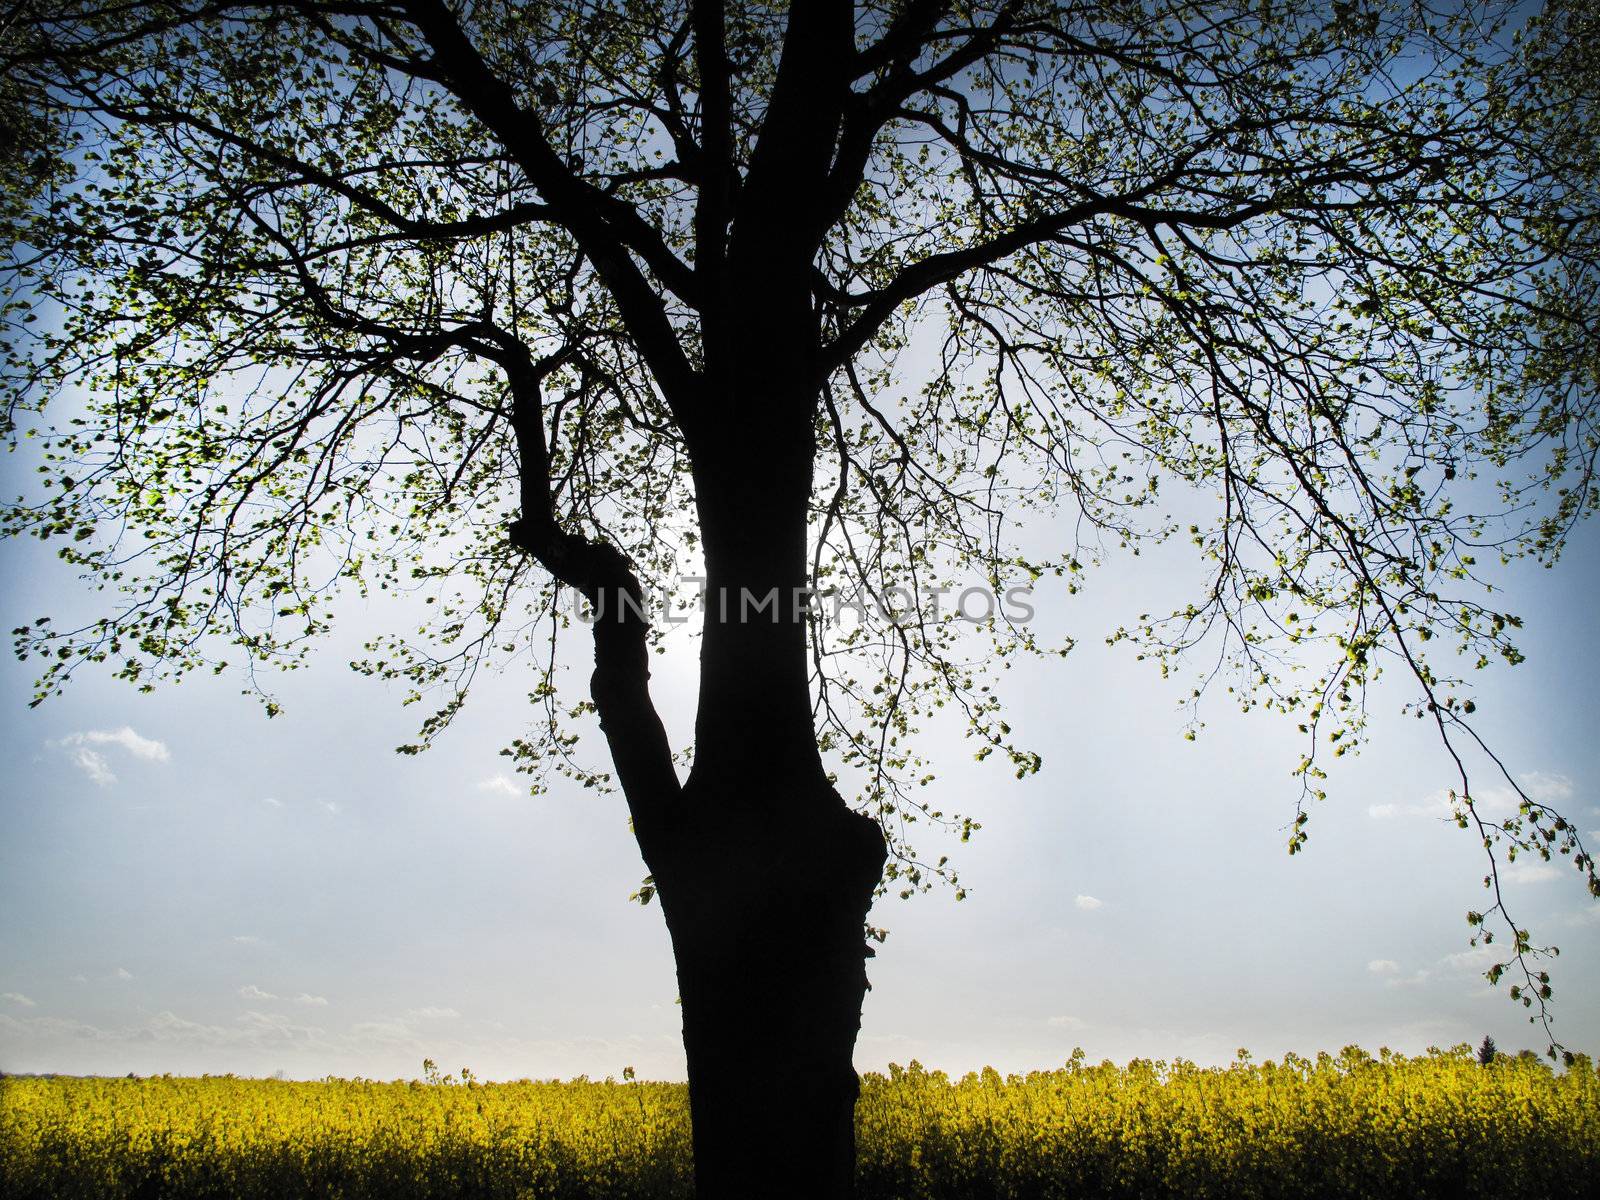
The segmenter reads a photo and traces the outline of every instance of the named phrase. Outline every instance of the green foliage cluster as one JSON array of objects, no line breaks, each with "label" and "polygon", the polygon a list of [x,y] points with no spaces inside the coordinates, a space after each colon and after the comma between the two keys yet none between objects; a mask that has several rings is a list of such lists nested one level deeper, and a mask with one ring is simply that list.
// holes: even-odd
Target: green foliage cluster
[{"label": "green foliage cluster", "polygon": [[[1600,1074],[1584,1056],[1560,1074],[1533,1058],[1501,1055],[1482,1067],[1464,1045],[1411,1058],[1384,1050],[1375,1058],[1360,1050],[1255,1064],[1246,1055],[1226,1070],[1145,1060],[1088,1067],[1080,1050],[1062,1069],[1002,1077],[991,1069],[956,1080],[917,1065],[865,1076],[857,1112],[860,1196],[919,1200],[950,1197],[1365,1197],[1582,1196],[1600,1163]],[[451,1084],[432,1071],[432,1083],[288,1082],[233,1079],[7,1079],[0,1083],[0,1192],[11,1197],[310,1197],[376,1198],[686,1197],[691,1194],[689,1109],[683,1085],[580,1080],[564,1083]]]}]

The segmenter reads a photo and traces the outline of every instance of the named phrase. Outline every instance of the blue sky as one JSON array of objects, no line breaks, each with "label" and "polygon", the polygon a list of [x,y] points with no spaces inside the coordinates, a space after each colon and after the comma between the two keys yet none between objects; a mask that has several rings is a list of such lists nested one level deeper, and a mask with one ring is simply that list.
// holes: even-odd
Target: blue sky
[{"label": "blue sky", "polygon": [[[399,692],[344,669],[378,612],[350,602],[313,668],[274,682],[284,713],[270,722],[234,679],[198,677],[146,697],[104,675],[80,677],[64,696],[30,711],[31,667],[0,658],[0,953],[0,1070],[418,1076],[423,1057],[488,1078],[684,1074],[671,956],[658,909],[628,902],[643,873],[619,798],[562,785],[534,798],[497,751],[526,728],[528,680],[512,675],[480,679],[468,709],[427,756],[397,756],[419,721]],[[1545,1045],[1508,1000],[1479,976],[1489,960],[1468,947],[1464,911],[1483,906],[1481,853],[1442,811],[1451,765],[1425,725],[1399,715],[1410,695],[1396,678],[1374,688],[1370,745],[1334,770],[1305,855],[1284,854],[1302,744],[1291,723],[1209,698],[1199,740],[1186,741],[1181,688],[1102,640],[1117,624],[1194,596],[1194,567],[1178,551],[1111,559],[1076,597],[1042,587],[1035,600],[1044,630],[1078,639],[1068,660],[1024,663],[1006,676],[1010,722],[1045,767],[1026,782],[973,762],[955,727],[931,728],[940,805],[974,815],[984,830],[953,852],[970,895],[880,901],[871,920],[891,933],[874,962],[856,1063],[865,1070],[911,1059],[948,1070],[1050,1068],[1081,1045],[1091,1057],[1229,1060],[1241,1045],[1264,1057],[1358,1044],[1411,1051],[1493,1035],[1506,1050]],[[1600,529],[1590,523],[1554,574],[1526,566],[1508,574],[1506,607],[1527,617],[1524,666],[1487,672],[1477,694],[1480,728],[1527,788],[1577,818],[1592,849],[1600,850],[1600,746],[1594,688],[1600,662]],[[1564,951],[1555,968],[1557,1032],[1573,1048],[1600,1052],[1600,913],[1569,866],[1514,869],[1507,885],[1520,920]],[[0,544],[0,623],[94,614],[93,598],[38,544]],[[678,746],[692,727],[693,641],[677,637],[653,688]],[[13,488],[29,464],[0,463],[0,483]],[[1031,532],[1044,545],[1068,535],[1045,526]]]},{"label": "blue sky", "polygon": [[[227,678],[196,678],[145,697],[106,677],[83,676],[62,697],[30,711],[28,665],[0,664],[5,773],[0,798],[0,1069],[22,1071],[417,1076],[424,1056],[492,1078],[684,1074],[670,952],[658,909],[628,903],[643,874],[619,799],[560,784],[535,799],[496,751],[525,728],[527,682],[511,674],[481,681],[468,709],[433,752],[415,759],[393,753],[416,729],[399,693],[343,669],[372,614],[351,605],[314,666],[275,685],[286,711],[272,721]],[[973,762],[952,729],[933,729],[942,803],[979,818],[984,830],[956,853],[971,895],[880,901],[872,920],[891,932],[874,963],[856,1064],[864,1070],[913,1059],[949,1070],[1050,1068],[1081,1045],[1092,1057],[1228,1060],[1241,1045],[1264,1057],[1358,1044],[1409,1051],[1492,1036],[1506,1049],[1545,1044],[1481,973],[1462,914],[1482,904],[1480,851],[1441,816],[1449,763],[1422,723],[1402,718],[1399,680],[1374,689],[1371,745],[1335,770],[1304,856],[1284,854],[1300,740],[1288,722],[1209,700],[1199,740],[1185,741],[1179,688],[1102,639],[1115,625],[1194,584],[1186,559],[1166,553],[1107,562],[1078,597],[1039,591],[1040,621],[1080,643],[1068,660],[1025,664],[1006,676],[1013,725],[1044,758],[1043,773],[1023,783]],[[1526,665],[1489,672],[1477,696],[1483,730],[1526,785],[1578,818],[1592,846],[1600,841],[1600,762],[1593,690],[1600,645],[1591,598],[1600,579],[1600,543],[1591,524],[1555,573],[1522,567],[1507,577],[1508,607],[1527,616]],[[1574,1048],[1600,1051],[1600,911],[1566,865],[1515,870],[1509,887],[1520,919],[1563,949],[1556,971],[1558,1034]],[[40,615],[93,611],[72,576],[36,545],[0,545],[5,628]],[[692,724],[693,643],[680,638],[653,683],[678,745]]]}]

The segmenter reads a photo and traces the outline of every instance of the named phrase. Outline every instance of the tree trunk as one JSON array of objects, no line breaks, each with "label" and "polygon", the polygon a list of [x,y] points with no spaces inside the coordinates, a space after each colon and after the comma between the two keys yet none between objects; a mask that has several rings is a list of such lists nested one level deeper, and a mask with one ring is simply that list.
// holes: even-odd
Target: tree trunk
[{"label": "tree trunk", "polygon": [[[754,822],[737,810],[751,798],[697,795],[693,779],[686,790],[689,811],[716,813],[717,828],[695,820],[696,832],[656,863],[657,878],[676,957],[689,1077],[697,1194],[700,1200],[767,1197],[846,1198],[852,1194],[855,1162],[853,1112],[858,1090],[852,1059],[866,984],[863,926],[884,859],[883,837],[874,821],[849,811],[830,787],[821,795],[812,780],[785,807],[806,815],[799,821]],[[749,793],[791,792],[787,780],[753,775],[745,784]]]},{"label": "tree trunk", "polygon": [[[849,809],[827,778],[816,745],[809,694],[805,552],[812,444],[807,408],[791,404],[789,428],[774,420],[700,447],[694,464],[708,591],[693,770],[680,787],[661,721],[648,696],[650,652],[638,581],[615,548],[560,530],[543,498],[530,486],[510,536],[597,608],[592,696],[628,802],[639,846],[655,880],[674,947],[683,1012],[699,1200],[766,1197],[841,1200],[853,1191],[855,1078],[852,1056],[866,985],[864,924],[887,851],[878,823]],[[518,426],[523,462],[542,462],[537,422]],[[537,381],[524,381],[518,402],[536,408]]]},{"label": "tree trunk", "polygon": [[758,420],[730,421],[695,452],[695,480],[708,579],[694,765],[669,828],[650,858],[674,947],[683,1012],[699,1200],[787,1197],[836,1200],[853,1192],[855,1075],[852,1057],[866,985],[864,924],[886,853],[877,822],[850,811],[827,779],[817,748],[809,692],[807,520],[812,468],[811,396],[765,402]]}]

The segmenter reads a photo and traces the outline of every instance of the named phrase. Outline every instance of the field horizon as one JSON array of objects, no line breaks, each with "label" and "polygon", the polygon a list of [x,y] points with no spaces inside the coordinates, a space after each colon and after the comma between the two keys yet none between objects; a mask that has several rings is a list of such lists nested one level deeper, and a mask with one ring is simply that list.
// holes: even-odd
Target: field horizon
[{"label": "field horizon", "polygon": [[[1465,1043],[1415,1056],[1359,1048],[1256,1062],[1244,1051],[1230,1067],[1202,1067],[1181,1059],[1089,1064],[1081,1050],[1059,1068],[1003,1075],[991,1068],[954,1077],[916,1062],[864,1074],[856,1113],[858,1194],[865,1200],[950,1197],[1107,1198],[1211,1195],[1337,1198],[1380,1195],[1580,1197],[1600,1163],[1600,1072],[1585,1054],[1560,1069],[1530,1054],[1495,1055],[1486,1063]],[[0,1083],[0,1191],[19,1200],[74,1196],[257,1197],[429,1198],[629,1197],[635,1200],[687,1200],[694,1187],[686,1084],[629,1078],[486,1082],[466,1070],[444,1073],[428,1060],[419,1079],[389,1081],[325,1078],[6,1076]]]}]

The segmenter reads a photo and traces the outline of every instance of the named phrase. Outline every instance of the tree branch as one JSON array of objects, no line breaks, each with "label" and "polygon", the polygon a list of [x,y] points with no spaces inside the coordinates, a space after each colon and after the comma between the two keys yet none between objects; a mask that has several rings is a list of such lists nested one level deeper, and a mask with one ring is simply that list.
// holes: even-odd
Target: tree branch
[{"label": "tree branch", "polygon": [[517,445],[522,516],[509,527],[512,544],[532,555],[559,581],[577,590],[594,608],[595,669],[591,677],[591,695],[608,742],[641,847],[648,863],[659,841],[668,804],[681,791],[665,730],[649,695],[649,650],[643,591],[625,556],[614,547],[560,528],[549,489],[550,461],[545,437],[542,398],[542,381],[569,358],[567,350],[535,361],[521,342],[508,336],[501,344],[498,359],[507,372],[512,398],[511,423]]},{"label": "tree branch", "polygon": [[562,223],[574,236],[613,295],[623,319],[673,407],[685,410],[695,402],[695,372],[683,351],[661,299],[628,255],[636,252],[657,278],[680,299],[698,308],[698,283],[692,271],[666,247],[659,234],[625,201],[579,179],[550,145],[538,116],[519,106],[509,86],[490,69],[443,0],[406,0],[409,17],[434,52],[431,64],[439,80],[508,148]]},{"label": "tree branch", "polygon": [[883,38],[856,57],[857,77],[882,69],[887,73],[864,94],[852,95],[840,136],[838,150],[823,190],[823,217],[830,225],[846,212],[867,169],[876,137],[906,101],[924,89],[940,84],[993,52],[1010,26],[1016,2],[1004,5],[993,22],[923,72],[912,72],[911,65],[925,46],[927,37],[950,6],[945,0],[919,0],[900,13]]},{"label": "tree branch", "polygon": [[733,162],[728,60],[726,48],[724,3],[720,0],[694,0],[692,7],[696,64],[699,77],[700,122],[700,188],[695,211],[696,257],[697,269],[714,297],[718,291],[724,259],[726,234],[731,212],[733,186],[737,176]]},{"label": "tree branch", "polygon": [[735,235],[736,245],[747,246],[760,258],[778,241],[809,258],[827,224],[820,206],[813,204],[797,230],[795,216],[800,198],[816,194],[826,176],[833,155],[849,91],[848,73],[853,56],[853,6],[846,0],[815,0],[791,6],[777,73],[761,132],[750,158]]}]

